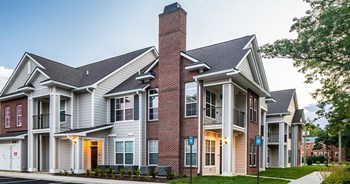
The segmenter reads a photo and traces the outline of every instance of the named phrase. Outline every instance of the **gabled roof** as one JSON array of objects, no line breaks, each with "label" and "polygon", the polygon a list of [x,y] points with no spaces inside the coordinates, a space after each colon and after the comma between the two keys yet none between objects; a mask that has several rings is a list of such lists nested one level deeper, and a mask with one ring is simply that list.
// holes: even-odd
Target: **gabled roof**
[{"label": "gabled roof", "polygon": [[303,117],[304,109],[297,109],[295,112],[292,122],[293,123],[300,123],[304,121]]},{"label": "gabled roof", "polygon": [[49,76],[51,80],[78,87],[81,87],[91,85],[97,82],[113,72],[152,48],[151,46],[146,48],[142,49],[118,56],[104,60],[76,68],[51,60],[45,58],[31,53],[28,53],[29,56],[46,68],[41,70]]},{"label": "gabled roof", "polygon": [[296,90],[294,89],[289,89],[285,90],[275,91],[270,92],[272,98],[273,98],[277,101],[274,103],[269,103],[268,106],[268,110],[267,115],[277,114],[281,114],[290,113],[289,111],[288,113],[288,108],[294,95]]},{"label": "gabled roof", "polygon": [[103,124],[105,125],[100,125],[100,126],[84,128],[76,129],[65,131],[63,132],[55,133],[55,136],[62,136],[73,135],[86,136],[86,134],[95,132],[111,128],[115,125],[111,124]]},{"label": "gabled roof", "polygon": [[245,46],[256,36],[251,35],[240,38],[228,41],[191,50],[184,52],[188,55],[196,59],[209,65],[212,68],[202,74],[217,72],[218,71],[230,69],[234,69],[248,52],[251,49],[245,49]]}]

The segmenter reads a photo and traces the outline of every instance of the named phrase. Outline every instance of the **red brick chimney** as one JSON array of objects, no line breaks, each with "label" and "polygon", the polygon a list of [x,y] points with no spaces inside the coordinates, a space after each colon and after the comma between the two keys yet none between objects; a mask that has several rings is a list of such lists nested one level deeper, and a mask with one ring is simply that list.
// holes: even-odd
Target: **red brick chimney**
[{"label": "red brick chimney", "polygon": [[184,141],[180,138],[181,118],[181,78],[180,51],[186,51],[186,11],[184,11],[178,3],[173,3],[173,4],[166,6],[163,13],[159,15],[159,93],[159,115],[158,138],[159,147],[158,156],[158,165],[163,166],[171,166],[174,172],[179,173],[179,168],[183,165],[180,161],[181,147],[183,145],[181,141]]}]

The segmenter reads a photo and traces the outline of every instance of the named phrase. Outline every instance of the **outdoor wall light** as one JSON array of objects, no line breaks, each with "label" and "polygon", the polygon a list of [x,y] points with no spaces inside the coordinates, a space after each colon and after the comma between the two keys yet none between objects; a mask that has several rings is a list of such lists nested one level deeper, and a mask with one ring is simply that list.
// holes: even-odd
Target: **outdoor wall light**
[{"label": "outdoor wall light", "polygon": [[74,144],[76,144],[78,141],[79,137],[77,136],[72,135],[74,136],[69,136],[68,134],[67,138],[71,140],[73,143]]},{"label": "outdoor wall light", "polygon": [[227,144],[228,142],[228,141],[227,137],[224,137],[224,144]]}]

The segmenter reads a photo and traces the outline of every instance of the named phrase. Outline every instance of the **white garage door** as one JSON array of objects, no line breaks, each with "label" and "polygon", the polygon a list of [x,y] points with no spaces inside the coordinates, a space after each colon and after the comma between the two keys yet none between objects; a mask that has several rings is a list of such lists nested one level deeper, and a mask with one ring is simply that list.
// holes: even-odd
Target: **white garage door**
[{"label": "white garage door", "polygon": [[18,142],[13,144],[0,144],[0,170],[12,170],[19,171],[20,169],[20,151]]}]

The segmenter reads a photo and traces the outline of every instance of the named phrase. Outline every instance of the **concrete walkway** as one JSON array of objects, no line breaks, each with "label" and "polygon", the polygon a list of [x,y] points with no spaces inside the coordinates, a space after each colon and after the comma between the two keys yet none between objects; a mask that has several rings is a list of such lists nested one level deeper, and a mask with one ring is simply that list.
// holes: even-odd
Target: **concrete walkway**
[{"label": "concrete walkway", "polygon": [[324,177],[327,177],[331,174],[328,172],[322,172],[316,171],[312,173],[298,179],[292,181],[288,184],[321,184],[324,179]]},{"label": "concrete walkway", "polygon": [[[290,181],[289,184],[321,184],[324,179],[324,176],[328,177],[330,173],[328,172],[324,172],[322,173],[318,171],[316,171],[314,172],[309,174],[298,179],[294,179],[280,178],[275,177],[261,176],[259,177],[262,178],[277,179]],[[256,177],[256,175],[255,175],[249,175],[247,176]]]},{"label": "concrete walkway", "polygon": [[[0,176],[11,177],[18,178],[22,178],[40,180],[50,180],[60,182],[82,183],[87,184],[109,184],[113,183],[124,184],[141,184],[146,183],[144,182],[128,181],[124,180],[118,180],[100,179],[92,178],[76,177],[64,176],[60,176],[49,174],[29,173],[9,172],[4,171],[0,171]],[[145,182],[148,184],[160,184],[158,183],[157,183]]]}]

